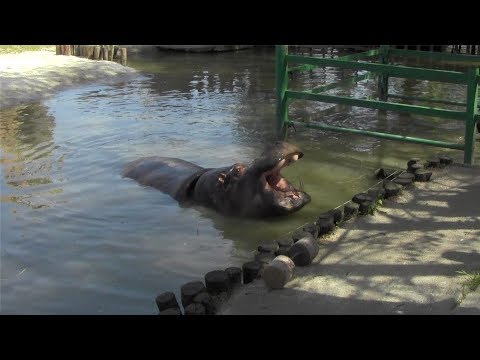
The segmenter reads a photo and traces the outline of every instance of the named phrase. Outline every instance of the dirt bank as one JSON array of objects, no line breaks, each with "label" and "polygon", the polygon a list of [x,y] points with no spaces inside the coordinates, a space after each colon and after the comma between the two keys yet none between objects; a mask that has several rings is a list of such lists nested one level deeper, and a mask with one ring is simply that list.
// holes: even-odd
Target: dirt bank
[{"label": "dirt bank", "polygon": [[130,79],[138,74],[136,70],[126,67],[114,62],[104,61],[96,61],[78,57],[57,55],[51,51],[28,51],[19,53],[0,55],[0,109],[8,108],[16,105],[38,101],[53,95],[59,90],[67,87],[91,82],[109,84]]}]

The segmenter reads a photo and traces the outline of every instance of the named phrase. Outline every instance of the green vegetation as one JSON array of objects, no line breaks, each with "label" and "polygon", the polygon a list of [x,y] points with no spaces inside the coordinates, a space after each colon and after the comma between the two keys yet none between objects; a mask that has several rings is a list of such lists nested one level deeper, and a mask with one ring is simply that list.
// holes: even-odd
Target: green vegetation
[{"label": "green vegetation", "polygon": [[469,273],[464,270],[456,272],[466,277],[462,284],[462,290],[461,288],[462,293],[461,298],[457,301],[459,305],[463,300],[464,300],[468,293],[475,291],[480,285],[480,271],[476,271],[471,273]]},{"label": "green vegetation", "polygon": [[19,53],[27,51],[38,51],[42,50],[51,51],[55,52],[55,45],[0,45],[0,55],[7,54],[15,53]]}]

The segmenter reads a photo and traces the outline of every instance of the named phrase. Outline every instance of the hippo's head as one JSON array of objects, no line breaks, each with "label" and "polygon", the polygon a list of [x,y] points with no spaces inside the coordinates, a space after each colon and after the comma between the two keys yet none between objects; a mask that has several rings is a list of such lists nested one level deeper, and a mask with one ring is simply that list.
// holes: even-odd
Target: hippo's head
[{"label": "hippo's head", "polygon": [[294,145],[279,141],[270,146],[263,154],[248,166],[241,164],[235,164],[218,174],[218,181],[213,196],[216,207],[228,213],[233,214],[256,217],[286,215],[299,210],[311,200],[308,194],[296,188],[286,179],[281,175],[281,170],[303,157],[303,152]]}]

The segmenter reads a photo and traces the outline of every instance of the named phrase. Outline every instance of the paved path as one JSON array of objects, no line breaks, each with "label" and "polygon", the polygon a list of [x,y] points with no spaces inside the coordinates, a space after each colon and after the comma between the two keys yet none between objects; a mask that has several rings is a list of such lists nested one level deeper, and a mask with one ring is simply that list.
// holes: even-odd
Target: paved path
[{"label": "paved path", "polygon": [[232,298],[224,309],[223,314],[480,314],[480,288],[470,294],[458,305],[463,277],[456,271],[464,270],[469,271],[480,270],[480,168],[453,166],[436,171],[429,183],[416,183],[394,200],[387,200],[374,216],[364,216],[344,224],[332,234],[321,240],[323,244],[319,254],[310,266],[296,269],[294,277],[282,290],[268,290],[261,279],[241,288]]}]

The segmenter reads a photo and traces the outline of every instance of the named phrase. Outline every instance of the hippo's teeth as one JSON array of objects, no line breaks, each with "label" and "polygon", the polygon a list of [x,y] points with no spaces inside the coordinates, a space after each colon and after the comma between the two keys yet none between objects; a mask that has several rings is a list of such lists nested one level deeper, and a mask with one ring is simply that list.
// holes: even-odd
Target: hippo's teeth
[{"label": "hippo's teeth", "polygon": [[282,160],[278,162],[278,163],[272,171],[272,173],[279,171],[285,164],[286,160],[284,159],[282,159]]},{"label": "hippo's teeth", "polygon": [[300,155],[296,154],[291,157],[293,161],[297,161],[299,157],[299,156]]}]

